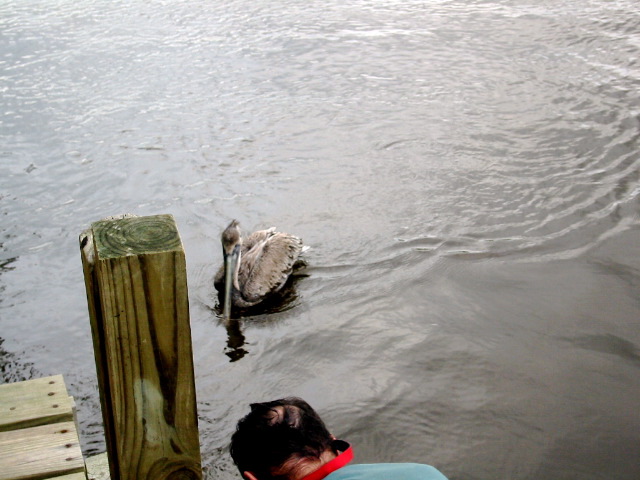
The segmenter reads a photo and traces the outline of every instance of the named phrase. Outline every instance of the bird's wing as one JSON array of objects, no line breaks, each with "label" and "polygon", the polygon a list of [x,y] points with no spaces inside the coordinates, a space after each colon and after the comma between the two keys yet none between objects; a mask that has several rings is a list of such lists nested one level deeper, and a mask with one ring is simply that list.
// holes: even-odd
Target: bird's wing
[{"label": "bird's wing", "polygon": [[275,227],[268,228],[270,229],[256,231],[252,233],[247,237],[243,239],[242,250],[242,255],[245,255],[255,247],[263,243],[273,235],[275,234]]},{"label": "bird's wing", "polygon": [[[258,301],[268,294],[277,291],[283,286],[291,272],[292,268],[302,249],[302,240],[295,236],[285,233],[270,231],[261,231],[269,233],[254,243],[252,248],[242,257],[241,271],[238,275],[241,279],[241,288],[243,297],[249,301]],[[252,236],[260,232],[255,232]]]}]

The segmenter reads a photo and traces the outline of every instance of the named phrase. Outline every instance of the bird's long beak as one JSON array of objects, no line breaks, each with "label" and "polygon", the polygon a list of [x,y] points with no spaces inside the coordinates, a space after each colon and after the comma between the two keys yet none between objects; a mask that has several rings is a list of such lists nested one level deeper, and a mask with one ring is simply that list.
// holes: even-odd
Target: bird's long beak
[{"label": "bird's long beak", "polygon": [[232,289],[234,285],[236,271],[239,263],[240,249],[238,245],[231,253],[224,252],[225,277],[224,290],[223,319],[226,321],[230,319],[231,311],[231,299]]}]

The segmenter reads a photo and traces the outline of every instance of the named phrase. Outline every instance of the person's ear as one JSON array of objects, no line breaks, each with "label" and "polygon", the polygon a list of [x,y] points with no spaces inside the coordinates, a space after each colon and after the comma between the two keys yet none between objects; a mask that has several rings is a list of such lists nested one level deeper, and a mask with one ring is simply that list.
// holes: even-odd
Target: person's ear
[{"label": "person's ear", "polygon": [[244,471],[246,472],[243,472],[243,476],[244,476],[246,480],[258,480],[256,476],[252,473],[248,471]]},{"label": "person's ear", "polygon": [[332,434],[330,434],[330,438],[335,441],[336,440],[337,440],[335,436]]}]

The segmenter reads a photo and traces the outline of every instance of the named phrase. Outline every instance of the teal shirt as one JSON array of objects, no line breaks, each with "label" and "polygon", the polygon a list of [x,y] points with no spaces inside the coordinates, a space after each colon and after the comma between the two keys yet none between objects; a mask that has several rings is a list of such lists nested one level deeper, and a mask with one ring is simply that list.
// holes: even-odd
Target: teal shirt
[{"label": "teal shirt", "polygon": [[382,463],[380,464],[358,464],[345,466],[335,471],[324,478],[324,480],[447,480],[445,476],[432,466],[422,464],[410,463]]}]

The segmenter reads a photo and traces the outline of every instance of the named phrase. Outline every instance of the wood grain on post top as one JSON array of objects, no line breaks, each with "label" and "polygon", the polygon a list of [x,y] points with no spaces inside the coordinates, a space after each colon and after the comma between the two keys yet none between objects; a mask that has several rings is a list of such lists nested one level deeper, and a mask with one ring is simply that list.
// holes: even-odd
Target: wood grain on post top
[{"label": "wood grain on post top", "polygon": [[129,255],[143,255],[178,250],[182,251],[182,245],[174,219],[171,215],[158,215],[143,217],[126,216],[121,218],[103,220],[93,223],[92,227],[97,254],[101,259],[116,258]]}]

